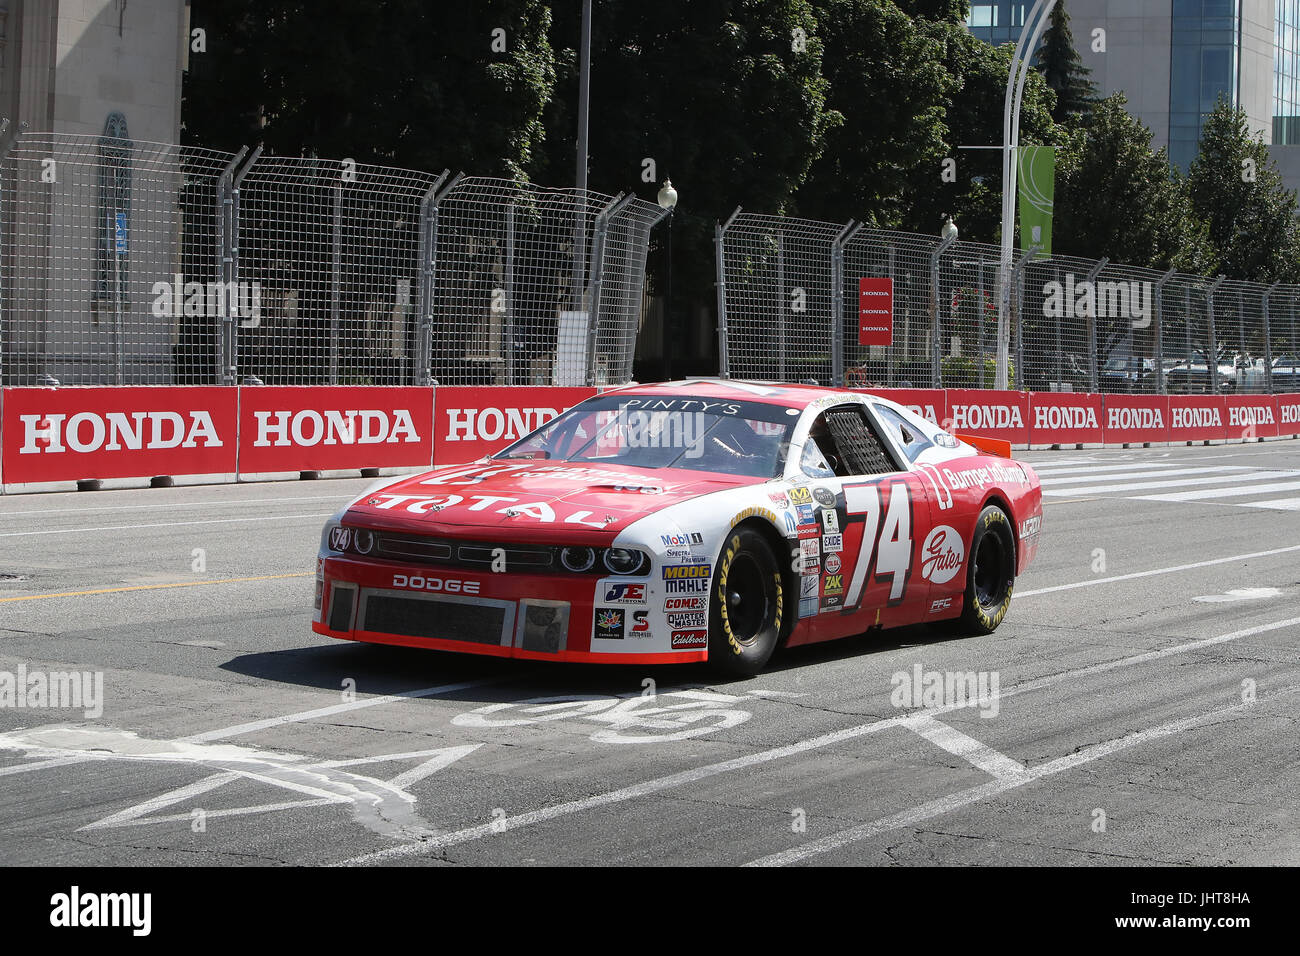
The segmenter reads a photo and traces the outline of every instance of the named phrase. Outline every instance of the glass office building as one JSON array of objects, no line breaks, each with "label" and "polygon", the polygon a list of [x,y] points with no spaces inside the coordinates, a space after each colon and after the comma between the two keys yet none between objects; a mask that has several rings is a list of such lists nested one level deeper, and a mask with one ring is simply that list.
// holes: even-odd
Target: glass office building
[{"label": "glass office building", "polygon": [[1172,35],[1170,58],[1169,133],[1170,160],[1185,170],[1197,154],[1202,124],[1222,95],[1234,105],[1240,104],[1240,0],[1173,0]]},{"label": "glass office building", "polygon": [[967,26],[971,33],[982,40],[996,46],[1006,43],[1014,43],[1018,40],[1028,12],[1032,7],[1032,0],[997,0],[993,2],[973,0],[967,20]]},{"label": "glass office building", "polygon": [[1300,145],[1300,0],[1275,0],[1275,45],[1273,111],[1273,145]]}]

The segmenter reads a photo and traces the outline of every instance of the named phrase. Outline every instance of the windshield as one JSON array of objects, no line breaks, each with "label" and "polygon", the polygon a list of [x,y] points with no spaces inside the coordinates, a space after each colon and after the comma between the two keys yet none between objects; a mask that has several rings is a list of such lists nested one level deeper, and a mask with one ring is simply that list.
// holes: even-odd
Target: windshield
[{"label": "windshield", "polygon": [[580,404],[492,457],[496,459],[541,459],[650,468],[673,468],[766,478],[781,476],[791,433],[800,411],[780,405],[679,396],[669,397],[627,395],[596,397]]}]

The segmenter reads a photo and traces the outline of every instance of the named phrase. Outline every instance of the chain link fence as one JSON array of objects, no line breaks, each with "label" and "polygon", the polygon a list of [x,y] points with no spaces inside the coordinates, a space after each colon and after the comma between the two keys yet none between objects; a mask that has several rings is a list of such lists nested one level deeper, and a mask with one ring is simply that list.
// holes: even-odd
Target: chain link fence
[{"label": "chain link fence", "polygon": [[[995,379],[998,314],[1002,290],[999,246],[859,226],[737,211],[716,230],[721,375],[737,378],[898,387],[992,387]],[[1300,391],[1300,341],[1297,337],[1300,286],[1262,285],[1064,256],[1043,258],[1017,250],[1007,276],[1009,381],[1012,387],[1038,391],[1092,391],[1132,393],[1259,393]],[[893,280],[893,340],[890,346],[859,345],[859,279],[885,276]]]},{"label": "chain link fence", "polygon": [[629,381],[642,314],[646,258],[651,230],[667,213],[633,196],[545,188],[489,178],[440,175],[339,160],[226,153],[105,136],[23,133],[0,142],[0,384],[65,384],[615,384]]}]

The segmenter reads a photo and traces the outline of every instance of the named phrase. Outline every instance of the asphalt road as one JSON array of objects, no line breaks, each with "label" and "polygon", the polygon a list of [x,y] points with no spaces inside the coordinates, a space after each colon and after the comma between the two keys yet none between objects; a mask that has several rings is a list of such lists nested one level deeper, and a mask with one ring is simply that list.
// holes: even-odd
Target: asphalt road
[{"label": "asphalt road", "polygon": [[[0,864],[400,864],[1300,864],[1300,441],[1248,445],[1021,453],[1043,471],[1047,511],[1038,562],[1020,581],[1007,619],[992,637],[955,639],[915,630],[784,653],[761,677],[722,685],[697,666],[652,669],[519,663],[333,642],[309,631],[314,555],[322,519],[366,485],[363,479],[4,497],[0,502],[0,576],[0,641],[0,672],[101,672],[103,710],[0,707]],[[918,664],[922,673],[975,674],[991,693],[967,708],[898,700]]]}]

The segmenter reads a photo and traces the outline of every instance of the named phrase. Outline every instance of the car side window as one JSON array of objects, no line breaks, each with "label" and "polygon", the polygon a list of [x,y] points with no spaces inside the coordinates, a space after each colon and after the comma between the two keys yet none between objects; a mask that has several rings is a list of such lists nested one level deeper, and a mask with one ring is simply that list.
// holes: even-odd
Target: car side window
[{"label": "car side window", "polygon": [[909,461],[915,462],[918,456],[933,445],[927,437],[895,411],[887,406],[876,404],[874,408],[882,423],[893,435],[903,449]]},{"label": "car side window", "polygon": [[[873,426],[867,419],[863,407],[856,405],[845,405],[828,410],[815,420],[809,434],[809,440],[805,446],[805,457],[810,454],[809,449],[815,446],[834,475],[843,477],[892,473],[900,470]],[[824,474],[813,477],[829,477]]]}]

